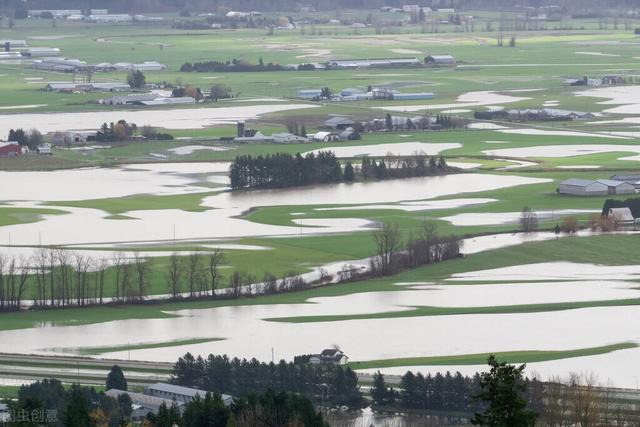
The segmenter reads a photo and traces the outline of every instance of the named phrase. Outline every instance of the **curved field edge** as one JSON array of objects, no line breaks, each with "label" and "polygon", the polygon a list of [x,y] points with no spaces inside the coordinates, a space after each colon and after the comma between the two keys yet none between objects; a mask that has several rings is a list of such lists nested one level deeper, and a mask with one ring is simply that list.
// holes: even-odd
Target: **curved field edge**
[{"label": "curved field edge", "polygon": [[[591,263],[595,260],[604,265],[628,265],[640,263],[640,253],[636,250],[638,236],[618,234],[583,237],[568,237],[555,240],[527,243],[516,246],[483,252],[461,258],[402,272],[390,277],[325,286],[306,290],[258,297],[227,300],[214,300],[182,301],[169,303],[151,302],[142,305],[120,306],[111,305],[107,306],[40,310],[25,310],[18,312],[0,313],[0,330],[22,329],[43,326],[62,326],[91,324],[117,320],[167,318],[179,316],[174,311],[188,309],[204,309],[228,306],[243,306],[267,304],[307,304],[309,299],[320,297],[334,297],[364,292],[403,291],[410,288],[396,286],[397,282],[435,281],[444,280],[453,274],[472,271],[549,261],[563,261],[581,263]],[[301,247],[306,247],[309,243],[306,239],[298,241]],[[320,250],[327,249],[323,244],[312,249]]]},{"label": "curved field edge", "polygon": [[34,223],[40,221],[44,215],[61,215],[69,213],[68,212],[56,209],[34,208],[2,206],[0,209],[0,227],[12,225]]},{"label": "curved field edge", "polygon": [[608,300],[577,302],[567,302],[536,304],[478,307],[448,307],[416,306],[409,310],[372,313],[353,315],[302,316],[294,317],[268,318],[262,320],[286,323],[309,323],[339,321],[380,319],[456,315],[495,314],[509,314],[534,313],[604,307],[621,306],[640,305],[640,298],[632,299]]},{"label": "curved field edge", "polygon": [[113,352],[124,351],[144,350],[151,349],[167,348],[206,343],[225,340],[225,338],[212,337],[208,338],[202,338],[180,339],[161,342],[133,343],[129,345],[111,346],[91,347],[69,348],[58,349],[68,354],[69,353],[80,355],[100,355]]},{"label": "curved field edge", "polygon": [[580,357],[600,355],[622,350],[640,347],[637,343],[624,342],[605,346],[566,350],[551,350],[543,351],[535,350],[457,355],[445,356],[435,356],[362,361],[349,362],[349,367],[356,370],[410,366],[480,365],[485,364],[492,353],[500,362],[513,363],[533,363]]}]

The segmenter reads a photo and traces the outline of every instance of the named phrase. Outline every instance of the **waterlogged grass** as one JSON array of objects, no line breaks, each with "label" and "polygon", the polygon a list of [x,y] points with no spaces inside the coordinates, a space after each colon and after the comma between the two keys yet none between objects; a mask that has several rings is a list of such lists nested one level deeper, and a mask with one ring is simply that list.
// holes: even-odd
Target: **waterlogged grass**
[{"label": "waterlogged grass", "polygon": [[[116,198],[95,199],[72,201],[47,202],[48,205],[65,207],[63,206],[82,208],[99,209],[113,215],[118,215],[137,210],[151,210],[176,209],[193,212],[201,212],[210,209],[202,206],[201,205],[202,199],[213,194],[212,192],[203,192],[201,193],[194,193],[171,195],[164,195],[142,194]],[[117,219],[125,219],[128,217],[124,216]]]},{"label": "waterlogged grass", "polygon": [[[504,267],[531,263],[555,261],[566,261],[580,263],[591,263],[596,260],[603,265],[630,265],[640,263],[640,254],[636,249],[639,236],[629,235],[601,235],[586,237],[568,237],[550,241],[526,243],[518,246],[484,252],[457,259],[406,271],[390,277],[321,287],[302,291],[265,296],[227,300],[211,300],[187,301],[168,303],[150,303],[132,306],[110,306],[48,310],[31,310],[0,314],[0,330],[20,329],[43,326],[79,325],[129,319],[171,318],[176,316],[172,311],[230,306],[243,306],[269,304],[302,304],[315,297],[331,297],[366,292],[402,291],[408,287],[396,286],[397,282],[441,281],[456,273]],[[300,252],[311,239],[299,239],[299,247],[293,252]]]},{"label": "waterlogged grass", "polygon": [[98,355],[120,351],[127,351],[163,348],[198,344],[224,340],[224,338],[195,338],[191,339],[173,340],[163,342],[145,343],[131,344],[124,346],[114,346],[92,347],[83,347],[76,349],[67,349],[71,352],[81,355]]},{"label": "waterlogged grass", "polygon": [[640,299],[632,299],[610,300],[579,302],[567,302],[540,304],[531,304],[500,306],[478,307],[439,307],[417,306],[405,311],[382,312],[356,315],[299,316],[263,319],[270,321],[290,323],[309,323],[354,320],[397,318],[456,315],[491,314],[504,314],[535,313],[590,308],[620,306],[640,305]]},{"label": "waterlogged grass", "polygon": [[0,227],[4,226],[37,222],[41,220],[43,215],[57,215],[66,214],[66,211],[54,209],[32,208],[13,207],[5,206],[0,206]]},{"label": "waterlogged grass", "polygon": [[542,362],[579,357],[592,356],[610,353],[616,351],[637,348],[639,344],[633,343],[618,343],[612,345],[571,350],[545,351],[530,350],[526,351],[501,352],[443,356],[436,356],[405,358],[350,362],[349,365],[352,369],[365,369],[386,368],[404,366],[419,366],[478,365],[485,364],[491,354],[495,355],[499,362],[514,363],[512,364]]}]

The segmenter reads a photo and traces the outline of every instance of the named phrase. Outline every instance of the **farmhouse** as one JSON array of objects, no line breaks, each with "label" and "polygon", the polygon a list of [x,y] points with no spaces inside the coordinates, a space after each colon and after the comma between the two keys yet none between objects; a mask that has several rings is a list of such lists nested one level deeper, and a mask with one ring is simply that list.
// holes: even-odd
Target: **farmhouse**
[{"label": "farmhouse", "polygon": [[[144,394],[146,395],[164,399],[173,400],[179,403],[187,403],[192,401],[197,397],[204,399],[206,392],[201,390],[164,383],[157,383],[146,387]],[[225,405],[230,406],[233,402],[233,397],[222,393],[221,397]]]},{"label": "farmhouse", "polygon": [[58,132],[54,133],[52,137],[52,141],[57,145],[86,144],[84,143],[96,141],[97,133],[96,131],[76,131],[74,132],[71,131],[67,132]]},{"label": "farmhouse", "polygon": [[23,153],[23,149],[18,142],[11,141],[9,142],[0,142],[0,157],[7,157],[18,156]]},{"label": "farmhouse", "polygon": [[344,130],[349,127],[353,126],[356,123],[352,120],[344,117],[340,117],[336,116],[331,118],[324,122],[325,126],[333,128],[339,130]]},{"label": "farmhouse", "polygon": [[598,181],[579,179],[575,179],[571,178],[561,182],[558,187],[557,192],[561,194],[584,196],[597,196],[609,194],[607,185]]},{"label": "farmhouse", "polygon": [[614,221],[616,228],[626,228],[635,227],[636,221],[629,207],[624,207],[620,208],[610,208],[608,213],[608,217]]},{"label": "farmhouse", "polygon": [[309,360],[309,364],[321,364],[344,365],[348,364],[348,358],[341,350],[335,349],[324,349],[320,354],[312,355]]},{"label": "farmhouse", "polygon": [[622,181],[611,180],[605,179],[601,179],[596,182],[606,185],[608,190],[608,194],[612,195],[621,194],[628,194],[635,193],[635,185]]},{"label": "farmhouse", "polygon": [[456,62],[455,58],[451,55],[429,55],[424,60],[425,64],[432,66],[455,66]]}]

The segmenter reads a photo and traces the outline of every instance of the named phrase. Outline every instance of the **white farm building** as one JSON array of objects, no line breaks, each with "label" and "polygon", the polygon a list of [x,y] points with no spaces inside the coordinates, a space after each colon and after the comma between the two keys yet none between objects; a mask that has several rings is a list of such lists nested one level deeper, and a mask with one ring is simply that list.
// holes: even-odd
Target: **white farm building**
[{"label": "white farm building", "polygon": [[609,194],[607,185],[598,181],[579,179],[567,179],[559,184],[557,191],[559,194],[563,194],[583,196],[597,196]]}]

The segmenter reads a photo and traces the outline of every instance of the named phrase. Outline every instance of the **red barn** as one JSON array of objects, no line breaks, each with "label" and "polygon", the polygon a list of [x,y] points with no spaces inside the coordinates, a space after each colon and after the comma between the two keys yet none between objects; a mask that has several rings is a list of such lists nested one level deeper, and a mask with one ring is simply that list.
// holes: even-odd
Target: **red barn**
[{"label": "red barn", "polygon": [[0,157],[17,156],[22,154],[22,147],[16,142],[0,142]]}]

